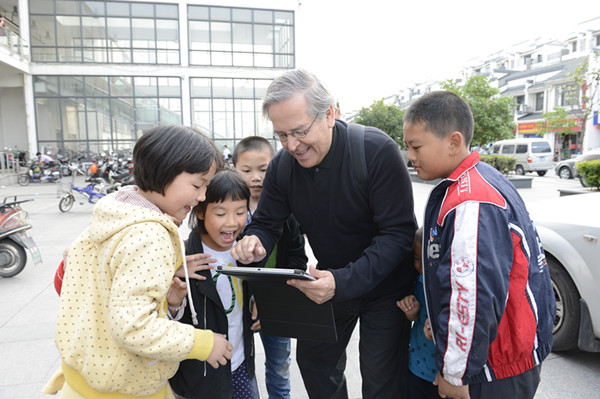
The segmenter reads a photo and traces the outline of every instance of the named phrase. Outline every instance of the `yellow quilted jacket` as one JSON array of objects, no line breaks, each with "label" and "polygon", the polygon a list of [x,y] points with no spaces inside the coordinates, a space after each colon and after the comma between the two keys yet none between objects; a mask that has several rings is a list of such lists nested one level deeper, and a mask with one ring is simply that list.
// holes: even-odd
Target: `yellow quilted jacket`
[{"label": "yellow quilted jacket", "polygon": [[67,382],[86,397],[103,398],[124,398],[132,396],[158,398],[163,397],[168,380],[176,371],[181,360],[188,358],[206,360],[213,348],[214,338],[210,330],[196,330],[193,326],[169,320],[166,316],[166,295],[176,269],[181,262],[183,254],[175,224],[163,214],[147,208],[118,201],[118,192],[100,200],[95,207],[91,224],[71,245],[68,256],[68,267],[63,283],[55,339],[61,357]]}]

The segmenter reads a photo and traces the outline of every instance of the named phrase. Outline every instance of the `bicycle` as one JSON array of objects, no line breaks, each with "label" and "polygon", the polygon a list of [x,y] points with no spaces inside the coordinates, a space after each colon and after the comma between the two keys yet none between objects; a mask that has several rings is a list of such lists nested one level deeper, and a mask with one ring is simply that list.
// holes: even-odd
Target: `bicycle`
[{"label": "bicycle", "polygon": [[86,187],[75,186],[74,181],[76,175],[83,175],[86,173],[78,167],[69,166],[72,170],[72,182],[67,184],[59,182],[57,196],[62,197],[59,202],[59,210],[64,213],[69,211],[72,208],[75,201],[74,191],[82,196],[80,202],[83,206],[84,200],[91,204],[95,204],[99,199],[105,196],[101,189],[98,188],[98,178],[87,179],[91,182]]}]

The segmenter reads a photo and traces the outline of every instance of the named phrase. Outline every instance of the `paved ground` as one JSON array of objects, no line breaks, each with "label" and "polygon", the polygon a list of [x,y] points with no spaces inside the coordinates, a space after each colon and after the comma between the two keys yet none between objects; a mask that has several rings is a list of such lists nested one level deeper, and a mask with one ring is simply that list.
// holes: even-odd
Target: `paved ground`
[{"label": "paved ground", "polygon": [[[55,186],[50,184],[33,184],[24,188],[0,177],[0,198],[11,195],[18,195],[20,199],[35,199],[23,206],[29,213],[34,227],[30,232],[40,249],[44,263],[34,266],[30,259],[23,273],[11,279],[0,279],[0,399],[26,399],[51,398],[40,393],[40,389],[59,364],[59,358],[53,340],[58,299],[53,286],[53,276],[64,248],[78,235],[89,222],[92,206],[88,204],[75,204],[72,210],[65,214],[59,212]],[[570,398],[597,398],[600,391],[600,354],[551,354],[544,364],[541,385],[535,399]],[[544,199],[558,197],[557,187],[578,188],[578,181],[561,181],[550,175],[543,177],[534,177],[533,188],[519,190],[529,207],[535,206],[535,202]],[[351,398],[360,398],[360,374],[358,369],[357,336],[355,336],[348,347],[348,366],[346,374]],[[424,183],[413,183],[417,218],[421,222],[424,205],[432,186]],[[307,398],[298,369],[293,361],[292,376],[292,398]],[[262,397],[267,397],[264,387],[263,368],[264,354],[257,336],[257,366]]]}]

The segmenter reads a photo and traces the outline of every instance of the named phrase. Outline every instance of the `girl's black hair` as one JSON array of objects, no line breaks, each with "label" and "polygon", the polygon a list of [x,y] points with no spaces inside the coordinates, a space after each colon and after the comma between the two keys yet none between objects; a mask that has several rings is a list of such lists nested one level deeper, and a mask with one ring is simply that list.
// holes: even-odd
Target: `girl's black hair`
[{"label": "girl's black hair", "polygon": [[207,187],[205,200],[194,207],[193,213],[189,221],[190,228],[199,234],[207,234],[203,221],[201,217],[205,214],[208,203],[219,203],[228,200],[245,200],[249,208],[250,190],[242,178],[237,171],[230,169],[225,169],[216,173]]},{"label": "girl's black hair", "polygon": [[176,176],[183,172],[192,173],[204,173],[209,171],[212,165],[216,165],[217,171],[223,167],[223,161],[217,148],[210,139],[195,129],[179,125],[161,125],[150,129],[143,134],[134,146],[133,156],[134,168],[133,172],[136,185],[142,190],[156,192],[164,195],[166,186],[174,180]]}]

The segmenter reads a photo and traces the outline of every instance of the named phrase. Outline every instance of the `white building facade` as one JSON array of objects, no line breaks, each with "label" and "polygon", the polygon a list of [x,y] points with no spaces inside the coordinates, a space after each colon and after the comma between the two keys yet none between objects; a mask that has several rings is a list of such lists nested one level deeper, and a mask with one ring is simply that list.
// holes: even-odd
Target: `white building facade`
[{"label": "white building facade", "polygon": [[0,148],[26,150],[31,154],[40,151],[54,155],[91,157],[101,153],[129,153],[142,133],[153,125],[173,123],[193,126],[212,138],[219,148],[226,144],[231,148],[244,137],[258,134],[272,141],[272,129],[261,113],[261,100],[269,83],[282,72],[295,67],[295,1],[267,2],[274,8],[250,8],[245,1],[214,1],[210,4],[200,1],[18,0],[0,0],[0,13],[7,16],[12,9],[17,11],[0,37]]}]

